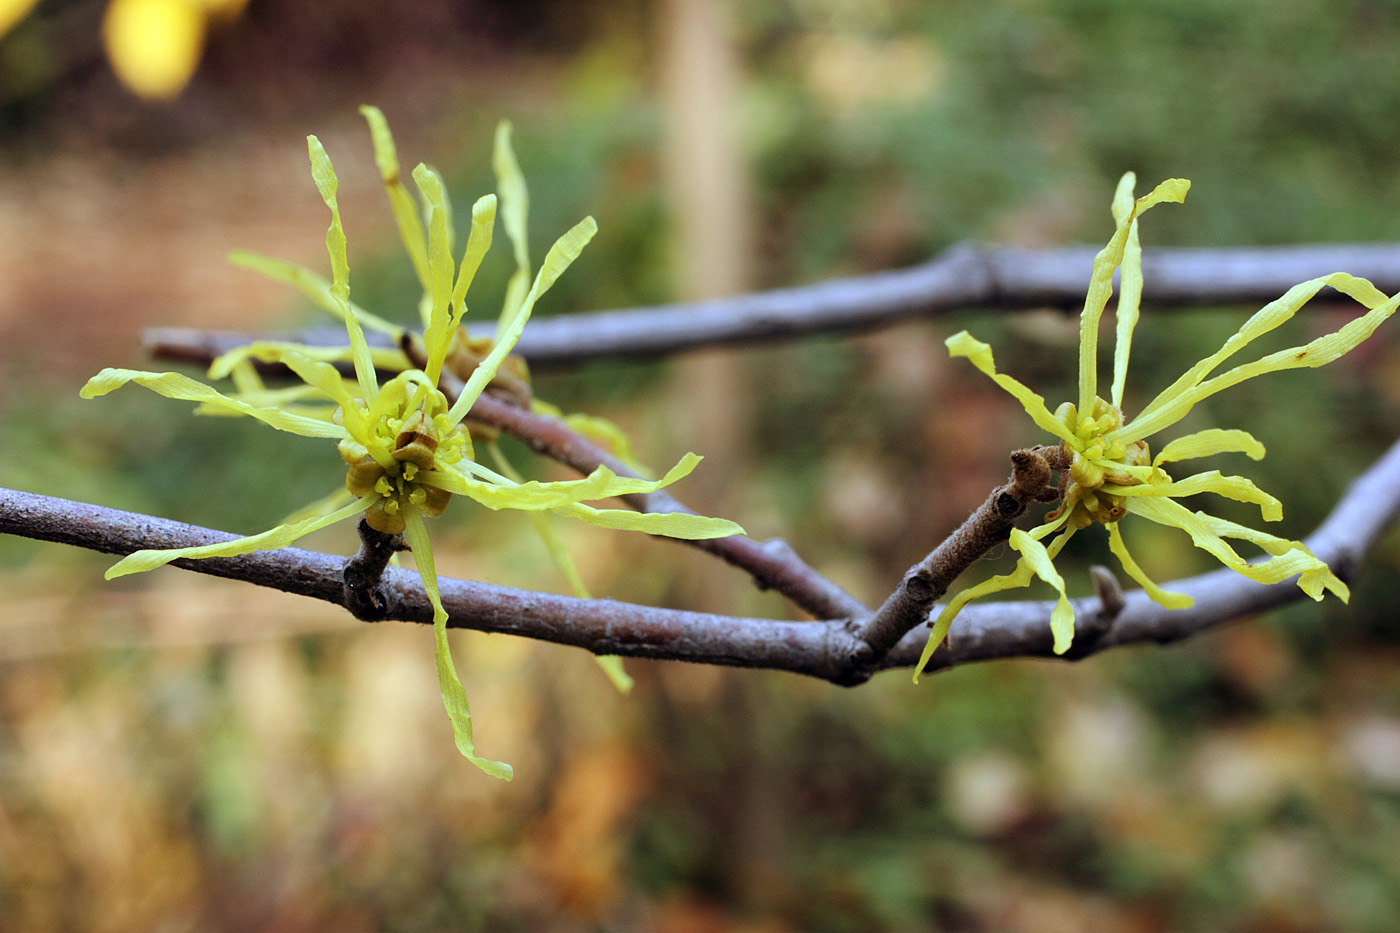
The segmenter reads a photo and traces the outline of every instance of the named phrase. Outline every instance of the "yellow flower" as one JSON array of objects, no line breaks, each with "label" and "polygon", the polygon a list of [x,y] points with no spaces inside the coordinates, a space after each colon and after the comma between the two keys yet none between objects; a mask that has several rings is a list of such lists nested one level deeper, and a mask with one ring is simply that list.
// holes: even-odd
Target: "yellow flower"
[{"label": "yellow flower", "polygon": [[[167,397],[202,403],[202,409],[253,417],[288,433],[335,439],[347,467],[345,491],[308,509],[309,517],[298,517],[260,534],[208,546],[134,552],[106,571],[108,578],[150,570],[175,560],[230,556],[283,547],[320,528],[361,514],[379,532],[403,535],[412,552],[433,609],[437,667],[443,697],[461,753],[488,774],[509,779],[511,766],[476,756],[466,698],[451,659],[433,554],[423,520],[443,513],[453,495],[464,495],[492,509],[551,511],[601,526],[690,539],[718,537],[743,532],[730,521],[688,514],[647,514],[585,505],[588,500],[655,491],[690,473],[701,458],[689,453],[659,481],[620,477],[603,466],[578,481],[520,482],[476,462],[471,436],[462,421],[515,344],[537,301],[576,258],[597,229],[591,216],[563,235],[549,251],[538,273],[508,299],[493,346],[470,374],[456,400],[450,404],[437,385],[466,309],[465,294],[491,241],[497,200],[489,194],[476,201],[460,267],[454,262],[449,203],[440,177],[421,163],[412,173],[423,200],[426,226],[400,181],[392,141],[379,111],[365,107],[381,169],[409,254],[424,286],[422,344],[427,361],[421,369],[407,368],[381,386],[362,324],[397,333],[401,330],[350,304],[349,264],[337,197],[338,180],[328,156],[315,136],[307,137],[313,176],[332,217],[326,240],[332,268],[331,283],[288,264],[244,255],[244,262],[298,286],[337,314],[347,330],[356,379],[347,382],[329,360],[345,354],[286,343],[267,343],[217,362],[210,372],[242,376],[241,392],[229,396],[184,375],[107,368],[88,382],[80,394],[92,399],[133,381]],[[269,392],[251,379],[250,357],[284,363],[306,384],[296,390]],[[518,219],[507,219],[508,231],[523,232],[523,200],[516,199]],[[306,409],[308,398],[332,401],[330,411]]]},{"label": "yellow flower", "polygon": [[[1258,505],[1265,521],[1281,519],[1281,503],[1246,478],[1210,471],[1175,480],[1162,465],[1222,453],[1243,453],[1256,460],[1264,456],[1264,446],[1245,430],[1211,428],[1171,440],[1153,457],[1147,439],[1183,419],[1196,403],[1239,382],[1267,373],[1328,364],[1356,347],[1396,310],[1400,297],[1388,298],[1368,281],[1339,272],[1300,283],[1253,315],[1219,350],[1197,363],[1129,420],[1124,417],[1122,400],[1133,332],[1138,319],[1143,280],[1137,218],[1158,202],[1183,202],[1190,183],[1184,179],[1168,179],[1144,197],[1133,200],[1134,175],[1128,172],[1120,182],[1113,203],[1116,232],[1094,261],[1080,328],[1078,399],[1050,411],[1041,396],[995,368],[991,347],[962,332],[946,340],[952,356],[965,357],[1017,399],[1038,426],[1058,438],[1058,446],[1040,451],[1060,474],[1060,506],[1031,531],[1012,530],[1009,544],[1021,555],[1014,570],[965,590],[948,603],[935,622],[915,675],[916,679],[963,606],[975,598],[1029,584],[1035,576],[1053,585],[1060,595],[1051,620],[1055,652],[1062,653],[1072,645],[1075,617],[1053,559],[1076,532],[1097,523],[1107,526],[1110,548],[1127,574],[1164,608],[1184,608],[1193,604],[1189,596],[1166,592],[1149,579],[1128,551],[1117,522],[1130,514],[1186,531],[1193,543],[1236,572],[1261,583],[1279,583],[1297,574],[1299,587],[1316,600],[1329,590],[1346,602],[1350,594],[1345,584],[1302,544],[1184,507],[1175,499],[1207,492]],[[1331,334],[1212,375],[1224,363],[1251,342],[1285,323],[1325,285],[1356,299],[1369,310]],[[1107,401],[1098,394],[1098,325],[1112,291],[1113,273],[1122,266],[1112,384]],[[1240,557],[1226,539],[1244,540],[1262,549],[1268,558],[1253,564]]]}]

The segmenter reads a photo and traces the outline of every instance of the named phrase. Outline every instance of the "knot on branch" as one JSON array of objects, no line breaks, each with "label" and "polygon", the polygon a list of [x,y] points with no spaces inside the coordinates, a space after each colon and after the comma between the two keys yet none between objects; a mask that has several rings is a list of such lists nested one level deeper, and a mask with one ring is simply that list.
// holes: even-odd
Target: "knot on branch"
[{"label": "knot on branch", "polygon": [[346,562],[342,575],[344,584],[344,605],[359,620],[371,622],[383,620],[387,616],[388,598],[381,585],[383,573],[394,553],[407,549],[400,534],[388,534],[375,530],[362,518],[357,525],[362,544],[360,550]]}]

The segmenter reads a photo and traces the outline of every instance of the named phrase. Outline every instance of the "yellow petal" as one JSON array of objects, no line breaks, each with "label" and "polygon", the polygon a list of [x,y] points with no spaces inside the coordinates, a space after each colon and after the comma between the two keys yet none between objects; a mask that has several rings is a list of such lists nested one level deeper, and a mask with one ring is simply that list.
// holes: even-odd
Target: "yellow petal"
[{"label": "yellow petal", "polygon": [[105,576],[108,580],[129,574],[148,571],[180,559],[195,559],[236,556],[264,550],[273,550],[287,546],[306,535],[364,511],[369,503],[368,499],[353,502],[331,513],[317,516],[293,523],[279,525],[263,533],[215,544],[175,549],[137,551],[121,560],[106,571]]},{"label": "yellow petal", "polygon": [[496,195],[486,195],[477,200],[473,206],[471,229],[452,293],[453,321],[454,327],[465,314],[465,297],[483,258],[492,243],[494,223],[497,209]]},{"label": "yellow petal", "polygon": [[[1116,333],[1114,357],[1114,373],[1111,391],[1111,403],[1121,410],[1132,339],[1139,315],[1143,281],[1141,263],[1142,254],[1138,232],[1138,225],[1135,219],[1130,226],[1121,264],[1119,299],[1116,314]],[[1113,203],[1113,213],[1116,223],[1122,224],[1132,211],[1135,175],[1129,171],[1121,179]]]},{"label": "yellow petal", "polygon": [[462,756],[489,775],[507,781],[513,778],[513,769],[509,764],[482,758],[475,751],[471,716],[466,695],[452,659],[446,626],[448,616],[442,604],[431,545],[421,516],[415,508],[407,508],[404,513],[405,524],[404,537],[409,545],[434,612],[435,663],[443,702],[453,728],[455,743]]},{"label": "yellow petal", "polygon": [[[1296,368],[1321,366],[1338,358],[1357,346],[1394,313],[1400,302],[1400,296],[1388,299],[1368,281],[1343,273],[1335,273],[1299,284],[1255,314],[1215,353],[1193,366],[1171,386],[1162,392],[1130,423],[1108,435],[1110,439],[1127,443],[1147,437],[1184,417],[1197,402],[1219,391],[1259,375]],[[1249,343],[1290,319],[1326,284],[1352,297],[1370,310],[1336,331],[1302,346],[1280,351],[1207,380],[1208,374]]]},{"label": "yellow petal", "polygon": [[517,268],[509,283],[498,325],[503,330],[517,312],[524,299],[530,280],[530,265],[528,255],[527,219],[529,203],[526,184],[511,145],[511,123],[503,121],[497,126],[493,155],[493,165],[497,180],[502,219],[506,234],[512,245]]},{"label": "yellow petal", "polygon": [[326,236],[327,250],[331,260],[333,278],[330,293],[339,308],[348,333],[358,379],[364,399],[373,399],[378,393],[378,384],[368,346],[358,320],[349,307],[349,271],[347,245],[337,201],[338,180],[331,162],[319,140],[314,136],[308,136],[308,150],[312,168],[313,178],[322,197],[332,214],[332,221]]},{"label": "yellow petal", "polygon": [[1128,551],[1118,523],[1107,524],[1110,549],[1119,560],[1126,573],[1141,586],[1154,601],[1168,609],[1190,608],[1195,601],[1188,595],[1165,591],[1147,576]]},{"label": "yellow petal", "polygon": [[573,262],[596,233],[597,227],[592,217],[587,217],[557,240],[548,253],[534,283],[518,311],[504,330],[498,328],[492,351],[476,368],[449,413],[451,423],[459,423],[481,392],[494,376],[502,360],[515,346],[537,300]]},{"label": "yellow petal", "polygon": [[1064,580],[1054,567],[1051,557],[1044,545],[1022,530],[1013,528],[1010,535],[1010,546],[1022,554],[1022,558],[1036,575],[1054,587],[1060,595],[1051,617],[1051,628],[1054,640],[1054,652],[1061,655],[1071,646],[1074,632],[1075,614],[1066,594]]},{"label": "yellow petal", "polygon": [[223,407],[254,418],[286,432],[311,437],[325,437],[339,439],[346,436],[345,428],[331,423],[272,408],[261,408],[227,396],[184,375],[170,372],[156,373],[113,368],[106,368],[90,379],[80,392],[81,398],[90,399],[104,395],[127,383],[141,385],[167,398],[196,402]]},{"label": "yellow petal", "polygon": [[1164,201],[1182,202],[1191,184],[1186,179],[1169,179],[1161,183],[1148,194],[1134,202],[1132,208],[1117,223],[1117,229],[1107,245],[1097,255],[1093,263],[1090,282],[1080,322],[1079,389],[1078,411],[1090,413],[1097,394],[1097,351],[1099,322],[1111,294],[1114,270],[1121,264],[1133,221],[1155,205]]},{"label": "yellow petal", "polygon": [[556,513],[581,520],[592,525],[617,530],[640,531],[649,534],[687,540],[700,540],[718,538],[745,533],[741,526],[729,520],[686,513],[640,513],[627,510],[594,508],[577,502],[552,509]]},{"label": "yellow petal", "polygon": [[424,370],[431,382],[436,383],[451,340],[451,334],[448,326],[453,279],[453,263],[448,236],[448,211],[443,183],[437,174],[420,163],[412,173],[428,211],[429,316],[425,324],[423,339],[427,361]]},{"label": "yellow petal", "polygon": [[1073,433],[1049,411],[1043,398],[1013,378],[997,372],[991,347],[973,337],[965,330],[945,340],[951,357],[964,357],[970,360],[976,368],[993,379],[996,383],[1018,400],[1037,426],[1065,440],[1075,441]]},{"label": "yellow petal", "polygon": [[1243,453],[1257,462],[1265,456],[1265,446],[1245,430],[1211,428],[1183,436],[1172,441],[1162,448],[1153,462],[1154,467],[1166,463],[1210,456],[1225,453]]},{"label": "yellow petal", "polygon": [[[593,598],[569,553],[552,515],[530,510],[528,515],[536,532],[543,542],[551,561],[568,582],[574,595],[583,599]],[[623,694],[629,694],[635,685],[633,678],[626,672],[622,658],[615,656],[598,656],[593,658],[616,689]],[[521,483],[523,479],[507,460],[497,444],[491,442],[489,449],[501,473],[514,482]]]},{"label": "yellow petal", "polygon": [[102,35],[108,58],[121,82],[141,97],[159,99],[173,98],[185,86],[197,66],[202,50],[206,27],[205,16],[196,4],[187,0],[111,0],[103,17]]},{"label": "yellow petal", "polygon": [[1162,485],[1133,485],[1123,486],[1104,484],[1103,491],[1107,494],[1128,498],[1157,497],[1183,498],[1205,492],[1209,492],[1229,498],[1258,505],[1265,520],[1278,522],[1282,517],[1282,507],[1278,499],[1260,489],[1249,479],[1239,476],[1224,476],[1218,470],[1194,475]]},{"label": "yellow petal", "polygon": [[[946,637],[953,621],[965,606],[973,600],[1001,591],[1028,586],[1036,572],[1023,552],[1013,571],[1007,574],[995,576],[962,591],[946,604],[932,626],[929,638],[914,670],[913,679],[915,684],[934,652]],[[1039,526],[1028,533],[1022,532],[1036,547],[1040,547],[1039,540],[1065,525],[1068,514],[1067,510],[1057,521]],[[1052,561],[1076,530],[1071,525],[1049,546],[1041,549]],[[1058,603],[1055,611],[1060,613],[1059,620],[1060,632],[1065,629],[1065,618]],[[1071,607],[1068,622],[1071,635],[1074,621]],[[1059,632],[1053,632],[1057,645],[1060,640]]]},{"label": "yellow petal", "polygon": [[425,294],[431,291],[427,241],[416,203],[401,182],[400,167],[393,138],[383,114],[376,106],[361,106],[360,111],[369,125],[375,157],[400,235],[421,286]]},{"label": "yellow petal", "polygon": [[[235,250],[228,255],[230,263],[259,272],[265,276],[292,286],[302,292],[319,309],[331,314],[339,324],[342,319],[342,307],[331,294],[331,285],[324,278],[305,268],[290,262],[243,250]],[[393,324],[365,310],[353,302],[348,302],[352,312],[365,328],[388,335],[397,343],[404,331],[403,327]]]}]

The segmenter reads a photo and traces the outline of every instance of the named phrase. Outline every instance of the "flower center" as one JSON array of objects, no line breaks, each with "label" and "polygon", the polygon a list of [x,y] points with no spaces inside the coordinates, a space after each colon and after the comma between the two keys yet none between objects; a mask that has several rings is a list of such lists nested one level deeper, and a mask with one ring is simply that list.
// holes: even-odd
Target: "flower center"
[{"label": "flower center", "polygon": [[[385,386],[375,404],[363,410],[372,418],[389,391],[400,397],[370,425],[371,437],[341,441],[340,451],[347,464],[346,488],[357,497],[378,496],[365,513],[366,520],[373,529],[388,534],[401,534],[406,526],[404,512],[412,508],[432,518],[442,514],[451,498],[451,493],[422,480],[440,464],[453,464],[472,455],[470,440],[465,430],[447,421],[445,400],[434,390],[407,392],[408,386],[397,379]],[[438,410],[430,416],[429,408]]]},{"label": "flower center", "polygon": [[1104,491],[1103,486],[1129,486],[1149,482],[1156,471],[1152,468],[1150,451],[1144,440],[1128,444],[1110,439],[1106,436],[1123,425],[1122,413],[1115,407],[1101,398],[1096,398],[1091,413],[1081,418],[1073,403],[1063,403],[1054,414],[1074,434],[1074,439],[1063,442],[1062,447],[1068,460],[1068,479],[1062,478],[1063,491],[1061,508],[1047,517],[1058,518],[1066,508],[1071,510],[1069,521],[1081,529],[1093,523],[1109,524],[1118,521],[1127,513],[1125,497]]}]

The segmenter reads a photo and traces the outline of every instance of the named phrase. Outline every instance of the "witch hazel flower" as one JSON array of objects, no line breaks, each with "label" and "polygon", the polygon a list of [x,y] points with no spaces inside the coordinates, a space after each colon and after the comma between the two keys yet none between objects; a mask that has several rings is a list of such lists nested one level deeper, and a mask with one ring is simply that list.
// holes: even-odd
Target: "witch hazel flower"
[{"label": "witch hazel flower", "polygon": [[[200,403],[202,411],[252,417],[287,433],[334,440],[347,467],[343,488],[284,523],[258,534],[204,546],[134,552],[107,570],[107,579],[152,570],[175,560],[233,556],[284,547],[315,531],[356,516],[384,535],[401,535],[412,553],[433,611],[438,682],[461,754],[490,775],[510,779],[511,765],[477,756],[466,697],[451,657],[434,556],[424,520],[442,515],[454,496],[464,496],[490,508],[557,513],[596,525],[687,539],[703,539],[743,533],[733,521],[684,513],[646,514],[587,505],[588,501],[656,491],[690,473],[701,458],[689,453],[658,481],[619,476],[603,466],[577,481],[524,482],[478,463],[471,433],[464,421],[476,400],[495,380],[538,301],[581,252],[597,230],[591,216],[556,240],[534,277],[516,275],[490,347],[479,347],[456,399],[450,401],[438,386],[446,363],[463,357],[459,327],[466,312],[466,293],[491,242],[498,198],[490,193],[474,203],[467,242],[459,264],[453,257],[450,204],[440,176],[422,163],[411,173],[422,199],[421,212],[399,180],[397,159],[386,123],[376,109],[363,108],[374,139],[376,155],[402,237],[425,291],[420,304],[423,366],[412,367],[402,350],[371,349],[365,335],[366,326],[388,333],[404,344],[404,330],[350,303],[348,249],[337,199],[338,178],[327,154],[316,136],[307,137],[313,178],[332,216],[326,239],[333,277],[329,282],[304,269],[247,253],[238,260],[299,288],[345,325],[349,349],[312,348],[295,343],[266,342],[217,360],[210,373],[233,375],[238,392],[227,394],[184,375],[109,368],[92,377],[80,393],[85,399],[103,395],[132,382],[166,397]],[[254,375],[252,359],[284,363],[304,385],[269,391]],[[519,252],[524,230],[523,179],[505,225]],[[513,163],[507,131],[497,137],[497,158]],[[355,378],[347,380],[332,362],[349,357]],[[400,371],[381,385],[376,367],[383,362]]]},{"label": "witch hazel flower", "polygon": [[[1129,552],[1119,525],[1129,515],[1185,531],[1195,545],[1237,573],[1263,584],[1279,583],[1296,576],[1300,589],[1318,601],[1328,591],[1347,602],[1348,586],[1303,544],[1184,506],[1179,499],[1207,492],[1258,506],[1265,522],[1282,519],[1281,502],[1246,478],[1209,470],[1176,479],[1163,466],[1219,454],[1241,453],[1257,461],[1265,455],[1264,446],[1246,430],[1210,428],[1172,439],[1153,451],[1157,435],[1182,420],[1197,403],[1229,387],[1264,374],[1324,365],[1352,351],[1400,306],[1400,296],[1389,298],[1366,280],[1340,272],[1302,282],[1254,314],[1219,350],[1195,364],[1131,418],[1125,417],[1123,395],[1143,284],[1138,218],[1158,203],[1183,201],[1191,183],[1169,178],[1144,197],[1133,199],[1135,176],[1130,172],[1121,179],[1111,206],[1117,229],[1095,258],[1080,326],[1078,398],[1050,410],[1042,396],[996,369],[991,348],[964,331],[946,340],[951,356],[965,358],[1018,400],[1037,426],[1059,440],[1058,444],[1035,449],[1059,475],[1058,506],[1030,531],[1012,529],[1009,545],[1020,555],[1014,570],[965,589],[947,603],[935,621],[915,674],[916,680],[962,608],[973,599],[1029,584],[1036,576],[1052,585],[1060,595],[1050,618],[1055,653],[1064,653],[1072,644],[1076,616],[1053,560],[1076,533],[1099,524],[1107,530],[1110,548],[1126,573],[1160,605],[1173,610],[1193,605],[1189,596],[1165,591],[1149,578]],[[1326,336],[1217,372],[1223,365],[1248,345],[1288,321],[1326,285],[1360,302],[1368,311]],[[1098,349],[1100,321],[1113,290],[1112,278],[1121,267],[1113,372],[1107,401],[1098,392]],[[1239,555],[1229,541],[1244,541],[1263,550],[1265,558],[1251,563]]]}]

